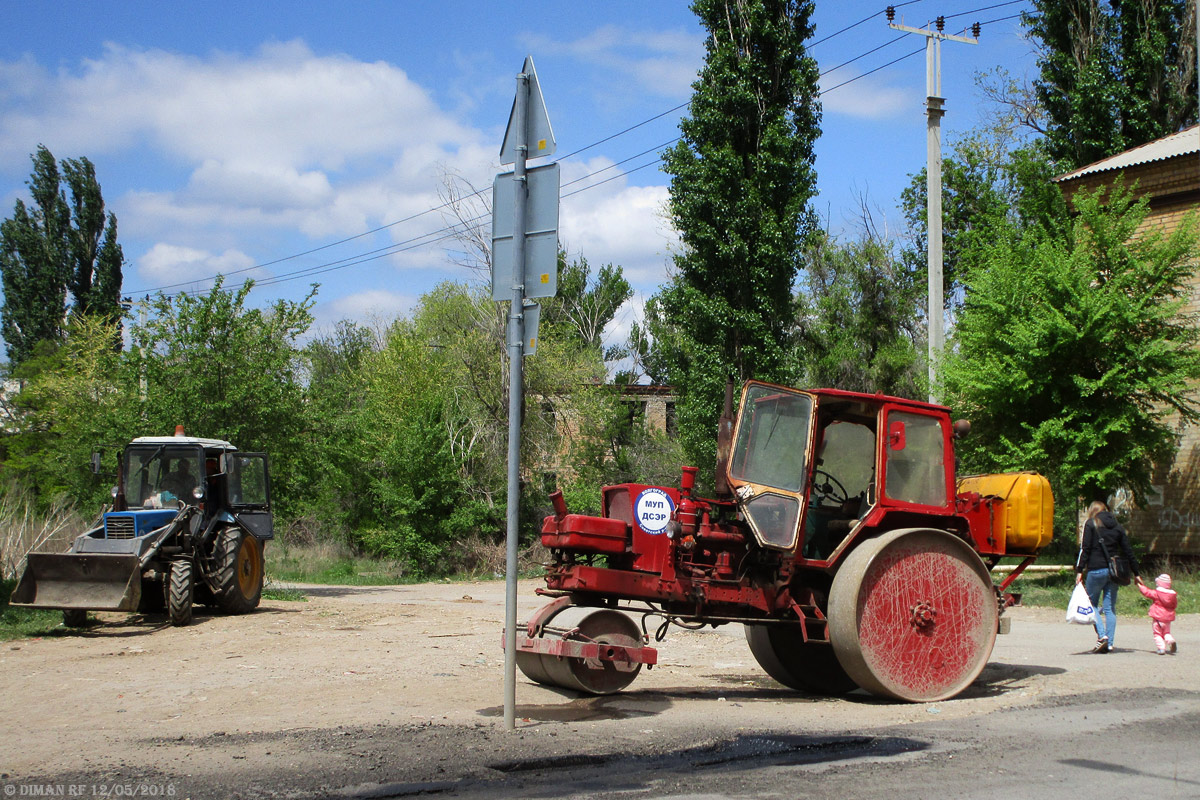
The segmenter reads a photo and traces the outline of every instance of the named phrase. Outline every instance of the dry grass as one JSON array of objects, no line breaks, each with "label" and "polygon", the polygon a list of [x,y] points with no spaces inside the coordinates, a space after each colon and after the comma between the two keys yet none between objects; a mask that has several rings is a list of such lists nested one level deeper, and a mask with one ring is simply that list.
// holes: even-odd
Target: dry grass
[{"label": "dry grass", "polygon": [[[265,551],[267,576],[277,581],[339,585],[394,585],[430,580],[432,576],[415,574],[406,562],[369,558],[340,542],[327,540],[304,541],[288,536],[269,543]],[[506,562],[505,542],[479,535],[463,537],[454,550],[453,555],[443,561],[437,573],[453,580],[503,579]],[[518,573],[523,577],[541,575],[541,564],[548,559],[548,553],[538,542],[522,549],[518,555]]]},{"label": "dry grass", "polygon": [[[447,571],[458,578],[471,579],[503,578],[505,574],[507,559],[506,542],[477,534],[471,534],[459,542],[452,557],[445,564]],[[518,574],[524,576],[541,573],[541,564],[549,559],[549,553],[538,540],[518,551]]]},{"label": "dry grass", "polygon": [[43,513],[38,513],[30,494],[10,484],[0,488],[0,577],[11,579],[18,578],[24,568],[26,556],[31,552],[64,552],[77,535],[84,531],[87,522],[71,504],[58,499]]}]

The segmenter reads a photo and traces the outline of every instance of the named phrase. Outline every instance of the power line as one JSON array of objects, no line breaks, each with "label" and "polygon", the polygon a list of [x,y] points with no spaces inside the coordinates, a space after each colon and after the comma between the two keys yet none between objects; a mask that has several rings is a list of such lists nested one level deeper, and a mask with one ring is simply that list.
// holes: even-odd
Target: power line
[{"label": "power line", "polygon": [[[454,238],[456,228],[482,221],[489,215],[483,214],[431,232],[373,251],[267,279],[257,283],[258,286],[267,286],[326,273],[384,258],[391,255],[431,245]],[[661,163],[661,155],[647,162],[561,196],[565,199]],[[564,184],[562,188],[578,183],[647,154],[674,145],[683,137],[677,137],[672,140]],[[881,66],[820,92],[819,97],[924,51],[923,47]]]},{"label": "power line", "polygon": [[[810,49],[841,34],[872,20],[877,18],[882,11],[871,14],[858,21],[814,42],[807,44],[806,48]],[[891,7],[897,8],[914,4],[923,0],[908,0],[905,2],[895,4]]]},{"label": "power line", "polygon": [[889,46],[906,37],[903,34],[857,56],[825,70],[820,73],[820,76],[824,76]]},{"label": "power line", "polygon": [[[459,198],[422,211],[401,219],[352,236],[301,252],[219,274],[225,276],[244,273],[298,258],[318,252],[383,231],[433,212],[443,209],[458,201],[482,194],[485,190],[477,191]],[[185,281],[144,290],[131,290],[128,294],[142,294],[148,292],[158,292],[166,289],[189,285],[196,281]],[[213,280],[216,276],[204,278],[198,280]]]},{"label": "power line", "polygon": [[1021,3],[1029,2],[1029,0],[1009,0],[1009,1],[974,9],[969,11],[956,13],[956,14],[943,15],[942,19],[952,19],[952,18],[976,14],[982,11],[1008,6]]},{"label": "power line", "polygon": [[821,96],[861,79],[892,65],[923,52],[926,48],[923,45],[915,50],[862,74],[820,92]]},{"label": "power line", "polygon": [[[267,286],[361,264],[400,252],[434,244],[453,237],[453,231],[460,225],[478,222],[483,215],[384,247],[264,279],[256,285]],[[457,202],[481,195],[488,189],[482,189],[370,230],[294,254],[208,277],[165,285],[150,289],[130,290],[130,294],[157,292],[248,272],[292,260],[375,234],[451,206]],[[688,101],[625,128],[560,157],[566,159],[605,143],[687,107]],[[677,138],[627,158],[565,184],[562,188],[581,182],[652,152],[674,145],[681,137]],[[820,97],[913,56],[925,49],[920,48],[818,93]],[[564,195],[568,197],[647,168],[661,161],[661,156],[651,161]],[[820,73],[824,76],[894,44],[901,36],[875,47]],[[814,47],[878,17],[881,10],[808,45]],[[1012,0],[944,17],[961,16],[1028,1],[1024,0]],[[924,0],[910,0],[893,5],[897,8],[918,3]],[[988,21],[982,25],[1017,18],[1020,14]],[[192,289],[189,294],[203,293]]]}]

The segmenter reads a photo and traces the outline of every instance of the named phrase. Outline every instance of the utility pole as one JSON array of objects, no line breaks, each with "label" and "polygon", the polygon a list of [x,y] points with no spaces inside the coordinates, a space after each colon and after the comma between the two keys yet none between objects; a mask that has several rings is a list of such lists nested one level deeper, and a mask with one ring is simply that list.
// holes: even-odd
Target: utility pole
[{"label": "utility pole", "polygon": [[935,403],[936,362],[944,347],[943,315],[944,299],[943,283],[942,222],[941,119],[945,112],[944,101],[941,92],[941,41],[946,40],[978,45],[979,23],[972,25],[973,39],[944,33],[944,16],[938,16],[934,23],[935,28],[916,28],[894,23],[895,6],[888,6],[886,12],[890,28],[927,37],[926,59],[927,73],[926,80],[927,94],[926,105],[927,127],[927,220],[928,230],[927,253],[928,279],[928,301],[927,318],[929,401]]}]

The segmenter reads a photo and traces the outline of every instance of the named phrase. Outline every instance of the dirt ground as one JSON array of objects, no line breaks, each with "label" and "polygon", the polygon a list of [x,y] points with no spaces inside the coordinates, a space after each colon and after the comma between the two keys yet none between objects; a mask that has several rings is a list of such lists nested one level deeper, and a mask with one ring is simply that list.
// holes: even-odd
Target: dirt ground
[{"label": "dirt ground", "polygon": [[[502,721],[504,584],[500,581],[388,587],[305,587],[307,602],[264,601],[259,611],[241,618],[199,614],[189,628],[171,628],[163,619],[100,613],[101,624],[68,636],[0,643],[0,713],[8,732],[0,738],[0,790],[7,796],[30,796],[33,786],[89,786],[82,794],[200,797],[393,796],[477,787],[517,774],[531,775],[547,764],[585,766],[631,751],[646,757],[736,741],[747,732],[775,732],[775,743],[737,746],[780,747],[778,737],[802,733],[823,747],[855,747],[848,733],[892,731],[870,747],[905,749],[893,732],[932,721],[979,726],[995,713],[1070,705],[1085,690],[1115,690],[1115,696],[1153,689],[1158,697],[1195,697],[1200,616],[1182,617],[1176,624],[1180,655],[1155,656],[1148,618],[1121,618],[1117,652],[1103,657],[1086,653],[1094,639],[1090,628],[1068,625],[1054,609],[1013,609],[1012,634],[1000,637],[982,678],[957,699],[929,705],[896,704],[865,696],[829,699],[787,691],[765,676],[749,652],[739,625],[693,632],[675,628],[658,647],[660,663],[619,696],[584,698],[532,684],[518,673],[518,730],[505,732]],[[519,618],[524,620],[540,603],[532,581],[521,584]]]}]

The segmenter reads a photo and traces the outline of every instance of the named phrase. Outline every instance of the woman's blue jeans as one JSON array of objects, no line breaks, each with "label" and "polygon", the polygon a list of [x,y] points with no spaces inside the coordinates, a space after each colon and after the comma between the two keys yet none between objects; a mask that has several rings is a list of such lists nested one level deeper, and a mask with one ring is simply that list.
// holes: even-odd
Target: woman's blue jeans
[{"label": "woman's blue jeans", "polygon": [[1117,619],[1115,609],[1118,585],[1111,580],[1108,570],[1092,570],[1087,573],[1084,580],[1085,588],[1091,602],[1097,613],[1095,625],[1098,639],[1106,637],[1110,648],[1114,647],[1114,639]]}]

